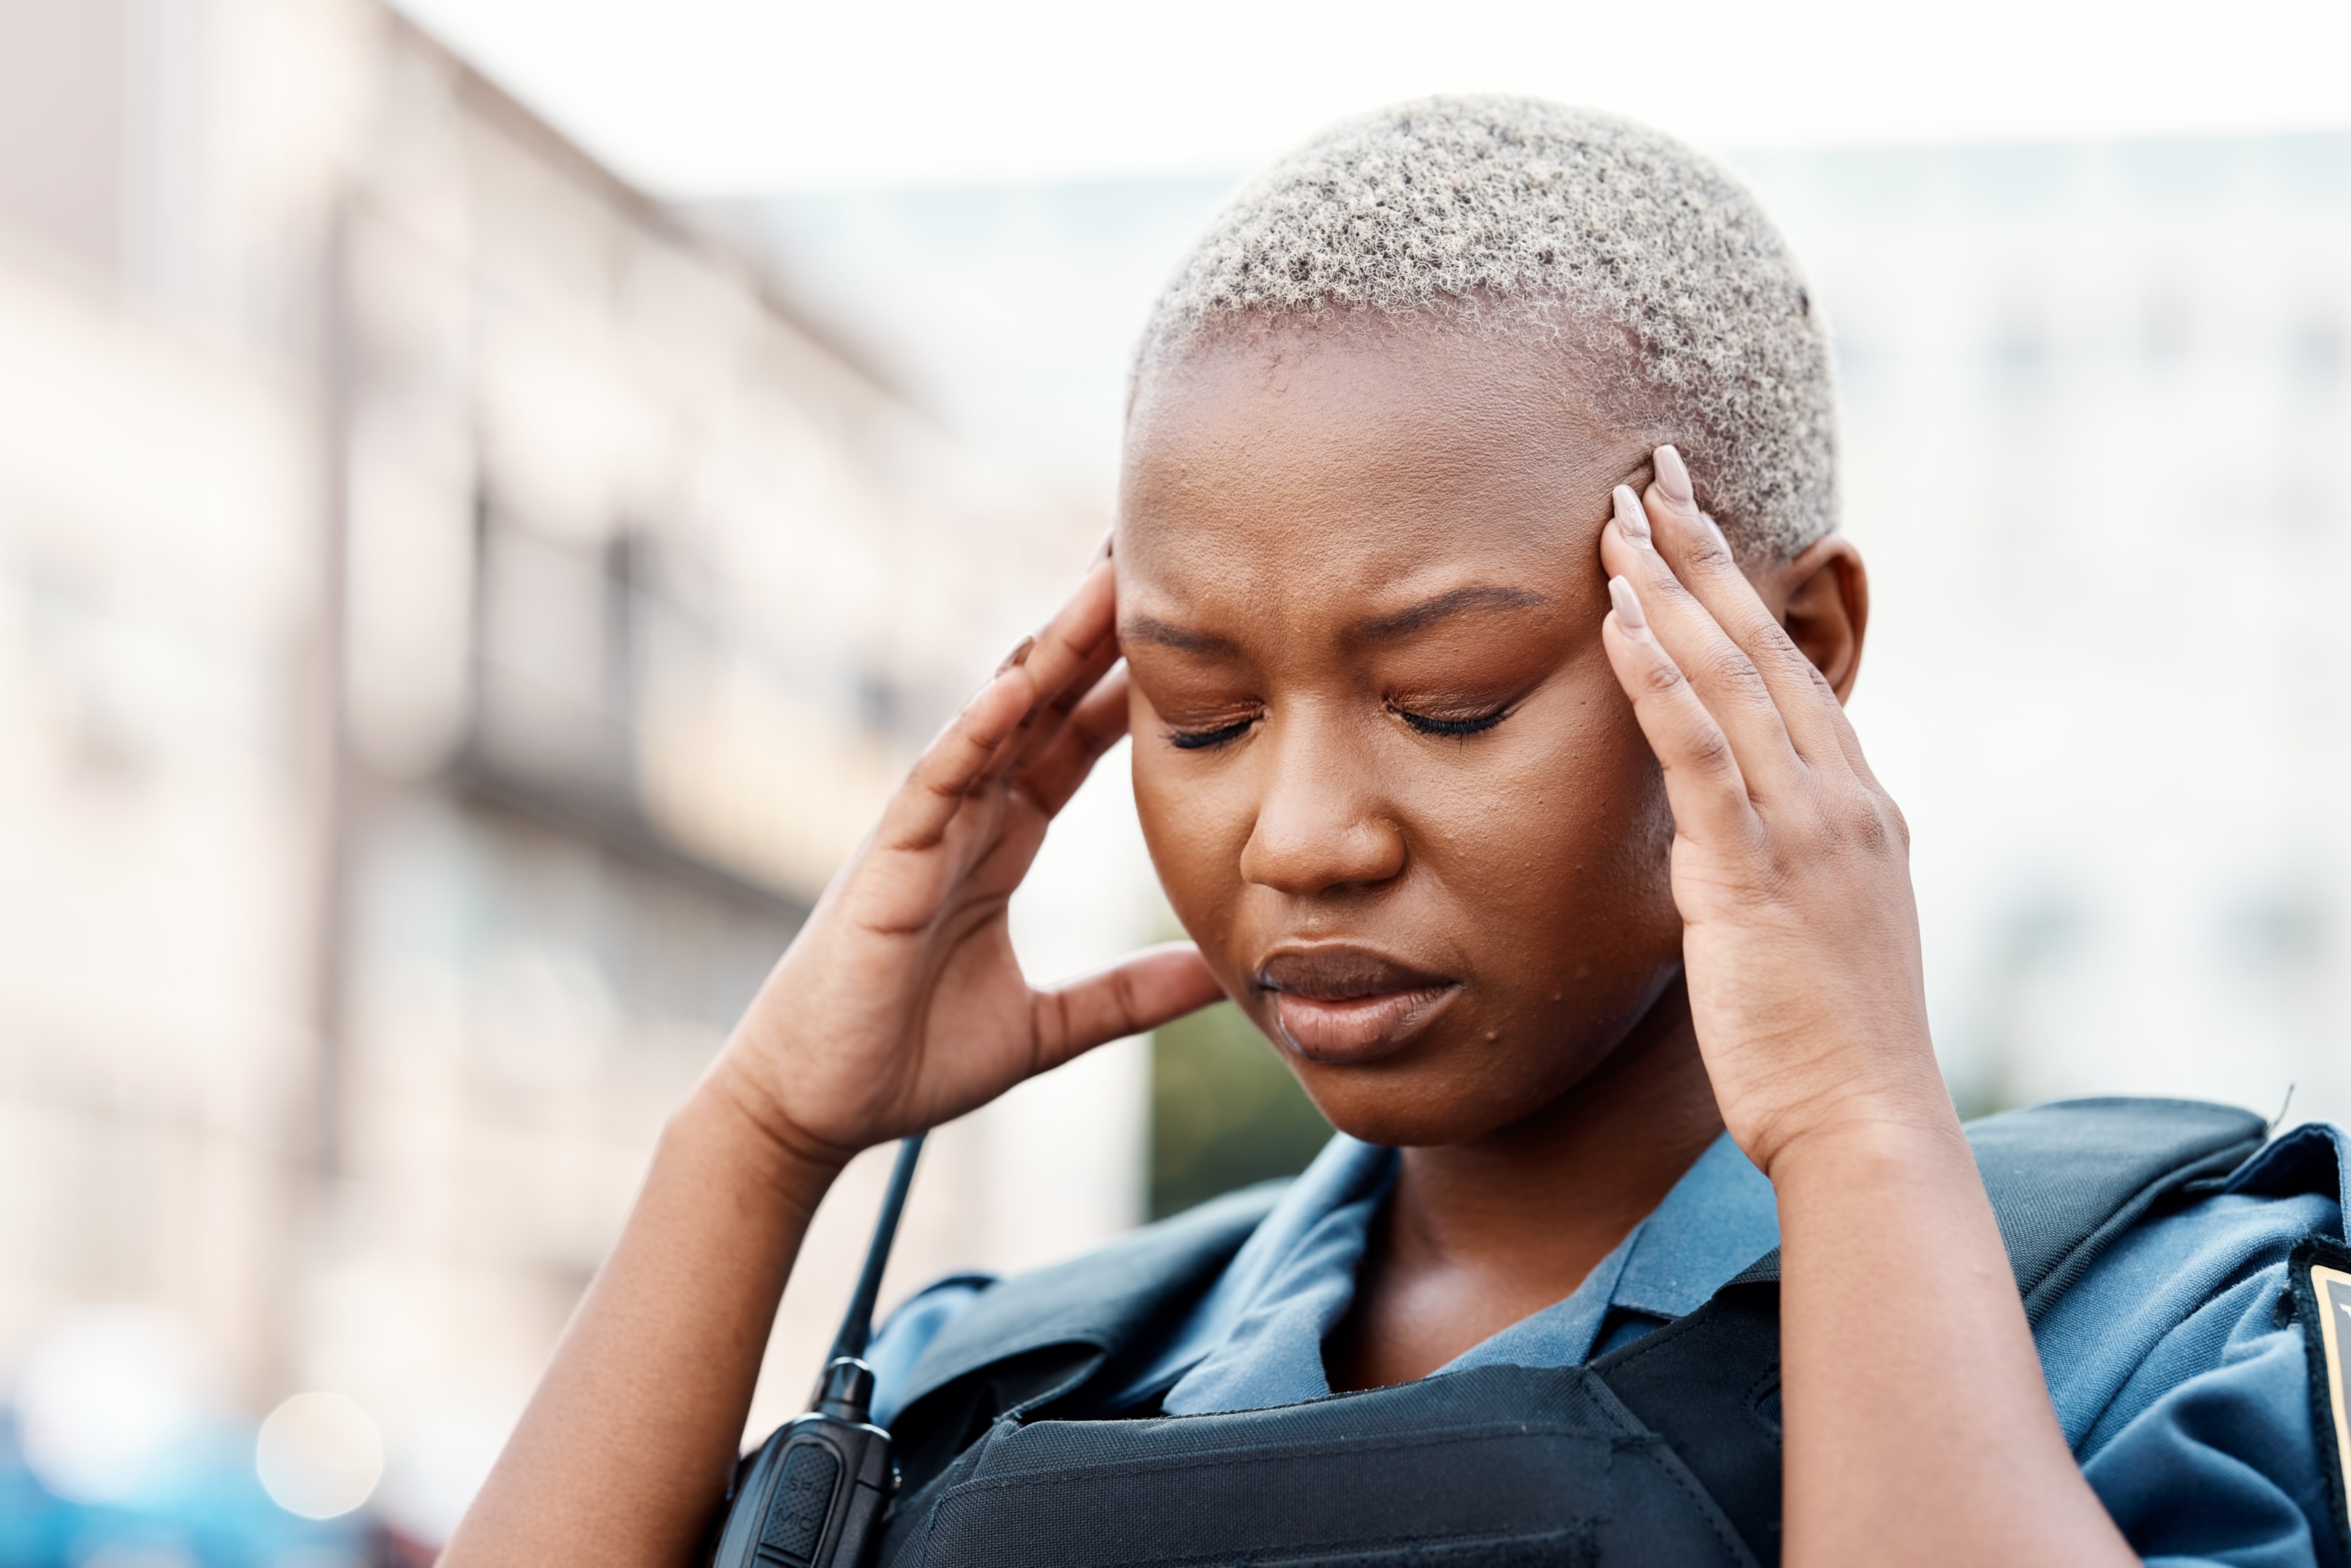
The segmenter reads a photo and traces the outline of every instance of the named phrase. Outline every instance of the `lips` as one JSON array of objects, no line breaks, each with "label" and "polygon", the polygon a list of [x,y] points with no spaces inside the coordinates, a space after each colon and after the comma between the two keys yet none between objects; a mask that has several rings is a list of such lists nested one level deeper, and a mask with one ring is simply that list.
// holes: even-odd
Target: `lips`
[{"label": "lips", "polygon": [[1270,995],[1280,1030],[1290,1045],[1310,1060],[1334,1064],[1371,1060],[1402,1048],[1458,988],[1458,984],[1368,949],[1346,946],[1321,946],[1279,951],[1267,958],[1254,977],[1259,988]]}]

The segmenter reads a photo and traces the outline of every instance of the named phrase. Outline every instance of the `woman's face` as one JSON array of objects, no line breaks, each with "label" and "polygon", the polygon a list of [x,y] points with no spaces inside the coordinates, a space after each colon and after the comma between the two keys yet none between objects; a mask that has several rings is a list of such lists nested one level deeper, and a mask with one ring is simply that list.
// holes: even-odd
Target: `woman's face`
[{"label": "woman's face", "polygon": [[1144,379],[1128,428],[1116,553],[1121,640],[1132,674],[1134,786],[1144,831],[1169,898],[1228,991],[1286,1054],[1320,1108],[1342,1130],[1388,1145],[1465,1143],[1547,1106],[1609,1056],[1677,976],[1681,930],[1667,882],[1671,827],[1656,767],[1605,662],[1598,634],[1608,600],[1595,547],[1615,482],[1645,483],[1650,438],[1605,427],[1558,356],[1458,332],[1305,328],[1220,340]]}]

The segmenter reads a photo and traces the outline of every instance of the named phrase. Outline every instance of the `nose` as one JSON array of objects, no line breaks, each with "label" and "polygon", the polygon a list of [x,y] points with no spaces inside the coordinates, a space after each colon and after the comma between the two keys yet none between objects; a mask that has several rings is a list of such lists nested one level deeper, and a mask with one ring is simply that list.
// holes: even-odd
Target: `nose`
[{"label": "nose", "polygon": [[1246,881],[1288,895],[1309,897],[1384,883],[1402,873],[1408,857],[1400,824],[1384,809],[1365,760],[1308,715],[1276,723],[1261,738],[1259,753],[1266,770],[1256,820],[1242,852],[1239,869]]}]

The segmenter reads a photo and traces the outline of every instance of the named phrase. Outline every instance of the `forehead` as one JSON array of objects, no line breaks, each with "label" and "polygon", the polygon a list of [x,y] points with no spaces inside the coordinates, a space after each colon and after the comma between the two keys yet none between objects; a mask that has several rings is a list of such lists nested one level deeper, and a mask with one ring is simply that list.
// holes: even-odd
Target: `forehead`
[{"label": "forehead", "polygon": [[1519,338],[1407,325],[1368,327],[1305,324],[1223,336],[1145,375],[1137,387],[1123,456],[1118,555],[1123,595],[1197,597],[1217,590],[1245,590],[1269,610],[1277,597],[1394,596],[1464,574],[1552,575],[1572,561],[1580,572],[1607,511],[1609,487],[1641,469],[1646,441],[1604,418],[1577,357]]}]

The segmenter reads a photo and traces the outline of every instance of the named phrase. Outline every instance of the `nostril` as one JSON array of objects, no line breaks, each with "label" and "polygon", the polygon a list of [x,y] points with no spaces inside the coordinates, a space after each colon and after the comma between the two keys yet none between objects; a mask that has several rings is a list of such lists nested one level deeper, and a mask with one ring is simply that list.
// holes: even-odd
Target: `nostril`
[{"label": "nostril", "polygon": [[1403,873],[1407,858],[1404,835],[1395,823],[1375,818],[1321,825],[1271,821],[1262,815],[1243,851],[1240,868],[1245,881],[1292,896],[1311,896],[1388,882]]}]

